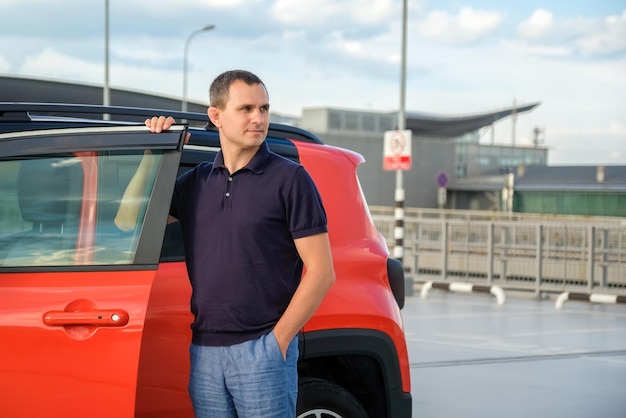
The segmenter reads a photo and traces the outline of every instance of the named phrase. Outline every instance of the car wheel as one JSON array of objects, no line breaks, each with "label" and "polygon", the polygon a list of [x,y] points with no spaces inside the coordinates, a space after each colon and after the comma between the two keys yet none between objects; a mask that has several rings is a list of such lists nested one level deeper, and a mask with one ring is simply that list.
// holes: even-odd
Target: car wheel
[{"label": "car wheel", "polygon": [[349,392],[340,386],[326,380],[310,378],[301,379],[298,396],[296,412],[297,418],[368,418],[368,415],[357,399]]}]

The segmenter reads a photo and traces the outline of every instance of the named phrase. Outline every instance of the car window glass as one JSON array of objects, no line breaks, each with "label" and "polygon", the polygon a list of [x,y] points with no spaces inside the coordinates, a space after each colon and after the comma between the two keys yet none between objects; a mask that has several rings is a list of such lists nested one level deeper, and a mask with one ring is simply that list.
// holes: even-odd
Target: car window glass
[{"label": "car window glass", "polygon": [[161,155],[156,152],[146,158],[154,158],[146,192],[141,199],[139,219],[134,230],[125,232],[118,229],[113,222],[123,193],[143,156],[143,152],[138,151],[131,153],[100,153],[94,152],[0,161],[0,267],[55,266],[105,264],[132,264]]}]

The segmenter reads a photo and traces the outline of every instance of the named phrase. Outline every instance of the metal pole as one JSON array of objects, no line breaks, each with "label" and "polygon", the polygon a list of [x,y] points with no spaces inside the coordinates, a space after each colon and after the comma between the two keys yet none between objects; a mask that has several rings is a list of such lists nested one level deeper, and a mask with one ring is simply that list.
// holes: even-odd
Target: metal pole
[{"label": "metal pole", "polygon": [[[109,0],[105,0],[105,57],[104,74],[103,97],[103,106],[110,106],[109,78]],[[102,115],[104,120],[110,120],[110,115],[106,113]]]},{"label": "metal pole", "polygon": [[512,130],[511,134],[512,140],[512,145],[515,146],[516,144],[516,133],[517,113],[517,107],[516,98],[513,99],[512,121]]},{"label": "metal pole", "polygon": [[196,35],[202,32],[208,31],[214,29],[216,25],[208,25],[200,29],[196,30],[189,35],[185,43],[184,49],[183,76],[183,87],[182,108],[181,108],[183,112],[187,111],[187,87],[188,57],[188,50],[191,39]]},{"label": "metal pole", "polygon": [[[395,222],[394,234],[395,244],[393,254],[395,258],[402,262],[404,257],[404,205],[405,195],[403,185],[403,175],[402,170],[396,170],[396,182],[395,197],[396,207],[394,212]],[[406,67],[406,49],[407,27],[407,0],[403,0],[402,29],[401,71],[400,82],[400,105],[398,115],[398,130],[401,131],[405,130],[406,121],[405,114]]]}]

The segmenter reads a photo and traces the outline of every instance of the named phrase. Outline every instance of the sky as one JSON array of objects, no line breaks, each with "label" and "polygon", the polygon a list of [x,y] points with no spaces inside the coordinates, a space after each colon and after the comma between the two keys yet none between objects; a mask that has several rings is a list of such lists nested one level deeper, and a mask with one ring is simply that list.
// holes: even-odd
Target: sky
[{"label": "sky", "polygon": [[[532,146],[534,128],[541,129],[542,145],[549,148],[549,165],[626,165],[626,0],[538,0],[512,1],[490,0],[441,1],[407,0],[406,111],[441,116],[458,116],[493,111],[519,104],[542,102],[535,110],[519,115],[514,129],[516,145]],[[328,107],[389,112],[400,108],[403,0],[109,0],[109,87],[181,98],[183,89],[184,45],[188,41],[188,100],[207,104],[209,84],[218,73],[235,68],[248,69],[261,77],[268,88],[272,112],[300,117],[303,108]],[[106,0],[0,0],[0,76],[13,76],[102,85],[104,81]],[[510,118],[495,124],[493,134],[495,144],[512,144],[513,127]],[[492,143],[491,131],[481,132],[481,142]],[[215,25],[214,30],[191,34],[209,24]]]}]

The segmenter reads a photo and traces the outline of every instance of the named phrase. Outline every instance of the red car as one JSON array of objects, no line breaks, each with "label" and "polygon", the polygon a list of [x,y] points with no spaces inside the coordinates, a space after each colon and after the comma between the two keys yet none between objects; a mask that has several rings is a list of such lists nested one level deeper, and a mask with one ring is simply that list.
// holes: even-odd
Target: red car
[{"label": "red car", "polygon": [[[0,103],[0,342],[0,415],[4,417],[193,417],[187,392],[191,314],[189,310],[190,288],[178,224],[165,225],[176,175],[203,161],[212,161],[219,147],[218,134],[205,115],[160,110],[52,104]],[[404,274],[401,264],[390,256],[384,239],[373,224],[355,172],[364,159],[354,152],[326,145],[311,133],[289,126],[272,124],[267,140],[272,150],[304,165],[313,178],[324,200],[337,281],[300,335],[298,417],[401,418],[411,417],[410,372],[401,314],[404,298]],[[153,167],[138,226],[131,233],[118,230],[112,222],[122,195],[146,148],[152,150]],[[196,128],[178,125],[165,134],[153,135],[139,122],[148,116],[164,113],[203,126]],[[192,141],[183,147],[183,137],[188,128]],[[101,120],[103,112],[117,121]]]}]

